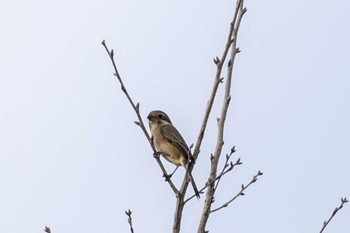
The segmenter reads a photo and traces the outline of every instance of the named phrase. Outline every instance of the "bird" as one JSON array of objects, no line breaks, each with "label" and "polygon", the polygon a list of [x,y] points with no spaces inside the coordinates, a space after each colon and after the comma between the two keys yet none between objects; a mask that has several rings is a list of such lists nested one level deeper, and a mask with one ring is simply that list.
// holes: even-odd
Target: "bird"
[{"label": "bird", "polygon": [[[173,125],[168,115],[164,112],[160,110],[154,110],[149,113],[147,118],[149,121],[149,125],[152,135],[152,141],[156,152],[161,154],[166,160],[173,164],[177,167],[173,173],[174,173],[179,166],[183,166],[186,170],[189,168],[190,162],[193,162],[191,157],[189,148],[181,135],[178,131]],[[191,173],[188,172],[196,197],[198,198],[200,197],[199,192],[196,185]]]}]

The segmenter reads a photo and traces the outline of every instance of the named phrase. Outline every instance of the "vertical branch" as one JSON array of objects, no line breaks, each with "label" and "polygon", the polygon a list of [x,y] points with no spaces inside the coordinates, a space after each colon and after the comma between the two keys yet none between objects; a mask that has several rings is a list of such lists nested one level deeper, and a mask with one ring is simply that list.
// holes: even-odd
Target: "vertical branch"
[{"label": "vertical branch", "polygon": [[[181,193],[181,194],[177,196],[176,201],[176,206],[174,216],[173,229],[173,233],[179,233],[180,231],[181,226],[182,214],[184,206],[184,197],[185,197],[184,193]],[[187,182],[186,186],[187,185],[185,189],[187,188],[188,184]]]},{"label": "vertical branch", "polygon": [[211,111],[216,95],[219,84],[222,83],[223,79],[221,76],[223,65],[226,59],[229,50],[232,43],[233,42],[232,37],[234,30],[234,25],[236,24],[236,20],[239,8],[239,4],[238,3],[240,0],[238,0],[236,7],[234,15],[233,20],[231,23],[230,28],[228,35],[227,41],[225,46],[224,51],[220,59],[217,57],[213,59],[215,64],[217,65],[217,69],[213,86],[211,94],[207,104],[201,126],[200,130],[194,150],[193,155],[194,159],[196,160],[200,152],[200,149],[203,138],[205,133],[206,127]]},{"label": "vertical branch", "polygon": [[[214,63],[217,65],[217,69],[213,86],[211,94],[209,99],[207,105],[204,115],[199,133],[193,154],[193,160],[195,161],[200,153],[200,149],[202,141],[203,140],[207,124],[219,85],[223,80],[221,76],[223,65],[225,61],[232,44],[236,45],[235,40],[237,34],[238,28],[234,26],[237,25],[235,20],[239,19],[238,25],[243,14],[238,13],[243,11],[241,6],[243,1],[239,0],[237,2],[236,8],[233,19],[231,23],[229,32],[228,37],[224,51],[222,55],[221,60],[217,57],[214,59]],[[184,194],[186,191],[190,180],[185,175],[180,191],[180,195],[177,196],[176,207],[174,218],[173,227],[173,233],[179,233],[181,224],[182,214],[185,202],[184,201]],[[192,172],[193,167],[194,163],[188,168],[188,172]],[[231,55],[231,61],[233,60]]]},{"label": "vertical branch", "polygon": [[[208,182],[215,179],[217,175],[218,162],[221,154],[224,143],[223,137],[224,135],[224,129],[227,112],[231,98],[231,87],[233,66],[234,62],[238,49],[236,48],[237,36],[242,17],[246,11],[246,8],[243,8],[243,0],[238,0],[236,8],[235,17],[231,23],[231,27],[233,27],[232,33],[231,44],[231,50],[230,59],[228,62],[228,67],[223,104],[220,117],[218,120],[218,129],[216,146],[213,157],[211,161],[211,169],[209,178]],[[202,233],[205,232],[205,228],[210,215],[211,205],[212,205],[215,192],[215,188],[214,183],[208,187],[208,189],[199,226],[198,229],[198,233]]]}]

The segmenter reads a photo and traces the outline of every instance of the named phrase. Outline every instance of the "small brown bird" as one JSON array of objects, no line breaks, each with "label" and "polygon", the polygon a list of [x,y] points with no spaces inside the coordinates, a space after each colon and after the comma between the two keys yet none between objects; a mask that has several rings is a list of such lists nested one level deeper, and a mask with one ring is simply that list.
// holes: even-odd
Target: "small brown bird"
[{"label": "small brown bird", "polygon": [[[189,154],[190,151],[188,147],[183,138],[176,128],[172,125],[171,121],[167,114],[162,111],[156,110],[149,113],[148,117],[150,129],[152,133],[152,138],[154,146],[156,151],[161,154],[166,160],[173,164],[177,166],[182,166],[186,169],[188,168],[188,164]],[[196,196],[199,198],[199,193],[191,173],[189,173],[191,180],[192,185]]]}]

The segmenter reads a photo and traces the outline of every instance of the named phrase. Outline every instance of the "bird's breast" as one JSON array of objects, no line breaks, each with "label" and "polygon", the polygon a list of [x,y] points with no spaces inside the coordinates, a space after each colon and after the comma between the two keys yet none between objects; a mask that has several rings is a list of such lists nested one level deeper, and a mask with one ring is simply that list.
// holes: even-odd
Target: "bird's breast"
[{"label": "bird's breast", "polygon": [[158,128],[154,128],[150,131],[152,131],[153,139],[154,146],[157,152],[161,153],[165,159],[177,166],[185,166],[186,162],[186,158],[175,146],[170,143],[168,139],[164,137],[160,131],[160,130],[159,126]]}]

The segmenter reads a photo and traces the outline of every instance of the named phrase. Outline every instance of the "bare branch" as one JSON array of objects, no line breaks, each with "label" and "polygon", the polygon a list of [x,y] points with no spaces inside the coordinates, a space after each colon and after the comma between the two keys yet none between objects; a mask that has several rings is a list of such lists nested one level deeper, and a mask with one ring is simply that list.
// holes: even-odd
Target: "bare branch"
[{"label": "bare branch", "polygon": [[[188,184],[188,179],[186,182],[186,177],[185,175],[185,179],[181,188],[179,192],[180,194],[177,199],[176,206],[175,216],[174,219],[173,232],[179,232],[180,230],[180,225],[182,216],[182,212],[185,204],[196,196],[195,194],[189,197],[188,199],[184,200],[184,194]],[[235,147],[232,147],[230,152],[231,153],[227,155],[225,164],[222,171],[221,172],[216,178],[209,182],[207,182],[203,188],[198,191],[201,195],[205,189],[211,185],[216,181],[220,180],[224,175],[233,170],[234,167],[242,164],[239,157],[237,160],[234,164],[232,162],[228,163],[232,155],[235,151]]]},{"label": "bare branch", "polygon": [[[236,7],[233,19],[231,23],[227,42],[224,50],[223,57],[217,65],[217,71],[216,75],[215,82],[219,82],[219,78],[221,75],[222,67],[230,49],[231,51],[230,58],[229,58],[227,70],[227,77],[225,85],[225,90],[221,114],[218,121],[218,129],[216,146],[211,162],[211,168],[210,175],[208,181],[214,180],[217,176],[217,170],[218,164],[221,154],[224,143],[223,139],[225,122],[227,114],[228,107],[231,99],[231,85],[234,61],[237,53],[236,43],[237,41],[237,36],[241,20],[246,10],[243,6],[243,0],[237,0]],[[214,200],[215,188],[214,184],[211,184],[208,188],[202,214],[198,228],[197,232],[200,233],[205,232],[205,227],[209,218],[211,206]],[[197,142],[194,154],[195,158],[199,152],[199,148],[201,141],[201,133]],[[211,95],[214,99],[217,87],[214,85],[213,91],[215,91],[215,93]],[[205,116],[210,115],[206,111]],[[199,132],[202,133],[204,134],[204,131]],[[211,109],[209,107],[209,112]]]},{"label": "bare branch", "polygon": [[209,99],[207,105],[202,122],[200,130],[195,147],[193,155],[195,160],[196,160],[200,152],[200,149],[203,138],[205,133],[206,127],[211,111],[216,95],[219,84],[222,83],[223,79],[221,76],[223,65],[227,57],[228,52],[234,40],[233,41],[234,30],[238,13],[239,13],[239,7],[241,3],[243,6],[243,1],[239,0],[237,2],[236,9],[234,15],[233,20],[231,23],[226,44],[222,55],[220,60],[218,57],[217,57],[213,59],[217,67],[217,69],[213,86],[211,94]]},{"label": "bare branch", "polygon": [[[104,40],[103,39],[102,43],[112,63],[114,70],[114,74],[118,80],[121,86],[121,88],[135,112],[137,116],[138,120],[138,121],[133,122],[137,125],[140,126],[150,145],[153,151],[153,154],[156,155],[157,153],[155,149],[153,144],[152,139],[148,133],[141,116],[139,111],[140,105],[138,102],[136,105],[130,96],[126,88],[118,71],[114,58],[114,52],[113,50],[109,50]],[[165,179],[169,184],[173,191],[177,196],[179,192],[171,180],[167,173],[165,168],[162,163],[159,157],[160,156],[154,156],[163,173],[163,177],[165,177]]]},{"label": "bare branch", "polygon": [[[221,174],[224,173],[225,169],[227,169],[232,170],[235,165],[239,165],[243,163],[240,162],[240,158],[239,158],[234,165],[232,162],[229,164],[231,156],[236,152],[235,147],[234,145],[231,149],[230,154],[226,154],[226,159],[225,163],[221,172]],[[219,176],[220,178],[218,180],[215,185],[214,189],[216,190],[220,182],[221,178],[220,174]]]},{"label": "bare branch", "polygon": [[151,138],[148,133],[144,125],[142,118],[140,114],[139,109],[140,104],[138,103],[135,105],[126,88],[118,71],[114,58],[114,54],[113,50],[110,51],[107,46],[105,42],[105,40],[103,40],[102,43],[108,54],[112,63],[114,70],[114,75],[118,80],[121,86],[121,88],[135,112],[138,118],[138,125],[140,126],[149,142],[151,143]]},{"label": "bare branch", "polygon": [[[224,175],[233,170],[234,167],[242,164],[242,161],[241,163],[240,158],[238,158],[236,162],[233,165],[232,161],[229,165],[229,166],[224,167],[224,168],[220,174],[213,180],[210,180],[212,181],[206,183],[204,187],[199,190],[199,193],[203,193],[204,190],[211,185],[215,183],[214,182],[221,179]],[[194,195],[192,195],[192,196],[187,199],[186,199],[184,203],[188,202],[190,200],[196,196]]]},{"label": "bare branch", "polygon": [[[196,160],[200,152],[200,148],[202,141],[203,140],[206,127],[209,117],[215,98],[219,84],[222,83],[223,79],[221,76],[222,68],[227,56],[228,52],[233,41],[231,38],[234,31],[234,26],[236,18],[238,13],[237,8],[234,18],[233,22],[231,24],[230,30],[226,46],[225,47],[221,60],[217,57],[214,60],[214,62],[217,66],[217,71],[215,77],[214,86],[213,84],[212,92],[207,105],[201,126],[201,127],[193,155],[194,161]],[[181,188],[183,194],[185,192],[188,185],[188,180],[185,179]],[[193,164],[192,167],[189,168],[189,172],[191,172],[193,168]],[[181,219],[180,216],[175,216],[176,219]],[[194,197],[193,196],[188,199],[184,202],[186,202]],[[176,211],[176,213],[180,213],[183,211]],[[178,206],[176,207],[180,208],[180,202]],[[203,190],[208,186],[204,187],[201,191]]]},{"label": "bare branch", "polygon": [[[223,131],[229,103],[231,98],[230,93],[232,74],[232,69],[235,56],[239,51],[236,47],[236,42],[237,34],[242,17],[246,10],[247,9],[243,9],[243,0],[238,0],[233,19],[231,23],[227,41],[221,59],[217,57],[214,59],[217,69],[211,94],[207,104],[198,137],[194,148],[193,155],[190,155],[191,160],[186,170],[186,174],[182,183],[181,187],[178,191],[167,174],[165,169],[160,160],[159,156],[154,147],[152,140],[145,127],[139,111],[140,103],[135,104],[129,94],[122,80],[117,68],[114,58],[114,50],[110,51],[106,45],[105,41],[102,42],[110,58],[114,68],[114,74],[118,80],[121,86],[121,88],[135,112],[138,119],[135,124],[139,126],[143,131],[153,150],[155,158],[161,168],[166,179],[176,195],[176,208],[174,217],[173,230],[174,233],[179,233],[181,222],[183,209],[186,202],[193,198],[192,197],[184,201],[186,191],[190,181],[189,178],[196,160],[199,154],[202,141],[203,140],[207,124],[212,108],[218,88],[219,84],[224,82],[221,75],[223,66],[231,48],[230,58],[228,62],[228,71],[225,90],[224,104],[223,105],[221,116],[218,122],[218,136],[216,148],[211,160],[212,164],[210,176],[206,185],[201,191],[209,187],[206,199],[206,203],[201,220],[200,226],[197,231],[203,233],[208,218],[211,205],[215,191],[222,176],[231,171],[235,165],[239,165],[241,164],[239,160],[234,164],[229,162],[231,155],[227,158],[223,169],[217,177],[217,167],[223,144]],[[203,215],[208,215],[204,218]],[[216,186],[214,185],[217,180]]]},{"label": "bare branch", "polygon": [[51,233],[51,231],[49,227],[45,226],[44,232],[45,231],[47,233]]},{"label": "bare branch", "polygon": [[132,212],[131,213],[130,208],[127,212],[126,210],[125,213],[128,217],[128,221],[130,228],[131,233],[135,233],[134,232],[132,224],[132,216],[131,218]]},{"label": "bare branch", "polygon": [[258,172],[257,174],[253,176],[252,180],[246,185],[242,184],[241,186],[241,190],[231,199],[230,200],[219,207],[214,209],[209,212],[212,213],[226,207],[240,196],[241,196],[245,195],[244,191],[252,184],[256,182],[259,176],[263,175],[263,173],[259,171]]},{"label": "bare branch", "polygon": [[326,221],[324,221],[322,228],[320,232],[321,233],[323,232],[326,227],[333,218],[337,213],[339,210],[343,208],[344,204],[346,204],[348,201],[346,197],[345,198],[341,198],[341,203],[339,207],[336,207],[332,213],[332,214],[328,220]]}]

